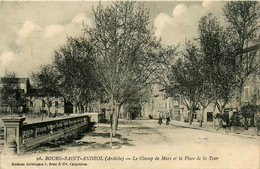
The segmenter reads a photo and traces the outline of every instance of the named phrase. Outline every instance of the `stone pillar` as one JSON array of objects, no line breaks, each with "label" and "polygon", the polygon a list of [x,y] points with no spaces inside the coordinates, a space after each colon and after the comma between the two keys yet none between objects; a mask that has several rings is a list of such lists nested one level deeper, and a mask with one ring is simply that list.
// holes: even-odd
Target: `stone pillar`
[{"label": "stone pillar", "polygon": [[4,117],[2,120],[4,123],[4,152],[7,154],[15,154],[15,153],[19,154],[20,152],[20,146],[22,139],[21,132],[21,128],[23,124],[23,121],[27,118],[15,116],[6,116],[8,117]]}]

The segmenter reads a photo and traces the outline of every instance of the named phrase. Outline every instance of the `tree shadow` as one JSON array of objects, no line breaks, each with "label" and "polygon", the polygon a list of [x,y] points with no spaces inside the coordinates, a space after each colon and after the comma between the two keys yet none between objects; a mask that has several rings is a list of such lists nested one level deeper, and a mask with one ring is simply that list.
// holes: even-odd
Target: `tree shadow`
[{"label": "tree shadow", "polygon": [[[84,137],[88,137],[88,136],[98,141],[88,142],[90,141],[80,141],[74,143],[77,143],[72,146],[79,146],[81,145],[88,146],[83,149],[93,150],[106,149],[110,149],[110,140],[109,142],[110,137],[110,133],[99,133],[93,132],[95,133],[90,133]],[[129,142],[133,141],[133,140],[126,138],[122,137],[122,135],[120,134],[116,134],[116,136],[112,138],[112,145],[114,149],[119,149],[123,146],[135,146],[135,145]]]},{"label": "tree shadow", "polygon": [[[106,133],[102,132],[98,133],[94,131],[96,127],[93,127],[93,128],[71,136],[66,138],[62,138],[48,142],[48,143],[41,144],[41,145],[28,152],[25,152],[25,155],[28,154],[40,153],[45,152],[54,152],[65,151],[71,148],[78,148],[82,150],[109,150],[110,148],[110,140],[109,142],[110,137],[110,133],[108,132]],[[119,149],[123,146],[134,146],[136,145],[130,143],[132,140],[125,138],[120,134],[116,134],[116,135],[112,140],[112,145],[114,149]]]}]

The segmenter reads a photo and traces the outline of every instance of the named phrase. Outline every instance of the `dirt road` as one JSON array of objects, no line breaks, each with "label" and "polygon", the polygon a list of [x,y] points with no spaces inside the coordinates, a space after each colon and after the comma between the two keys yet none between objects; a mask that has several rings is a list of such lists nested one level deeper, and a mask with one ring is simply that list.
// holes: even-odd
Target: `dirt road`
[{"label": "dirt road", "polygon": [[113,140],[113,149],[109,149],[109,132],[110,128],[108,124],[100,124],[96,125],[95,131],[88,133],[80,139],[72,141],[62,142],[59,145],[55,144],[46,145],[29,152],[22,156],[14,157],[2,156],[1,164],[2,168],[20,168],[16,166],[12,166],[12,163],[24,163],[26,162],[43,164],[45,166],[36,166],[24,164],[27,168],[52,168],[56,165],[62,168],[77,168],[156,168],[259,168],[260,150],[260,144],[259,139],[247,138],[240,137],[192,129],[175,127],[171,125],[167,126],[164,124],[160,125],[154,120],[137,120],[133,121],[120,121],[119,127],[117,131],[117,135]]}]

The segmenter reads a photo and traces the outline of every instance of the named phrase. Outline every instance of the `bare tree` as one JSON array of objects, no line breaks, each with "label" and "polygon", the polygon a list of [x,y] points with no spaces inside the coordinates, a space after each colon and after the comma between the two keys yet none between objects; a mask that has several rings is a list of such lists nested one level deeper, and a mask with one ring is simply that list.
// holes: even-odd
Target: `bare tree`
[{"label": "bare tree", "polygon": [[[41,90],[45,97],[46,95],[46,100],[45,104],[46,104],[48,108],[48,113],[47,115],[49,118],[50,114],[50,108],[52,107],[52,103],[53,99],[52,97],[54,92],[56,93],[59,90],[57,86],[58,83],[56,75],[54,72],[54,69],[52,65],[42,65],[40,71],[36,72],[32,72],[31,77],[34,83],[34,87]],[[43,119],[44,113],[43,115],[42,113],[42,121]]]},{"label": "bare tree", "polygon": [[85,105],[93,99],[97,97],[97,92],[96,92],[99,87],[95,80],[92,67],[93,61],[91,61],[93,53],[92,52],[92,48],[88,41],[83,37],[77,38],[68,37],[67,44],[63,45],[59,49],[55,51],[54,62],[51,64],[42,66],[40,72],[33,74],[34,79],[39,88],[48,90],[52,90],[60,93],[64,97],[66,101],[70,101],[74,107],[74,113],[83,113],[83,105]]},{"label": "bare tree", "polygon": [[60,91],[65,97],[69,101],[73,104],[74,108],[74,113],[81,113],[83,112],[82,108],[84,103],[86,105],[89,100],[86,99],[91,97],[90,92],[96,84],[95,84],[92,71],[92,61],[91,61],[93,49],[89,42],[84,37],[78,38],[73,38],[69,37],[66,45],[60,47],[60,49],[55,52],[54,62],[54,66],[56,70],[57,74]]},{"label": "bare tree", "polygon": [[235,67],[237,95],[238,105],[237,105],[239,110],[241,106],[241,98],[245,82],[251,74],[257,71],[259,67],[260,63],[259,56],[259,27],[260,29],[259,22],[260,14],[259,10],[260,10],[259,2],[255,1],[240,1],[236,2],[229,2],[225,5],[223,9],[226,20],[228,24],[227,31],[228,35],[229,33],[230,40],[229,40],[234,49],[232,55],[235,59]]},{"label": "bare tree", "polygon": [[209,84],[211,93],[211,97],[215,104],[214,111],[216,107],[219,110],[222,114],[226,105],[231,99],[233,92],[235,81],[234,76],[234,71],[235,67],[234,63],[234,59],[231,54],[235,50],[230,44],[229,46],[227,35],[223,28],[220,25],[216,18],[210,14],[202,17],[199,23],[199,40],[201,48],[203,55],[203,65],[202,63],[204,77],[206,78]]},{"label": "bare tree", "polygon": [[155,74],[159,68],[160,55],[156,52],[160,47],[159,42],[155,40],[151,31],[148,27],[149,23],[149,12],[142,4],[136,5],[136,2],[113,2],[112,5],[105,7],[100,3],[96,9],[93,9],[94,21],[94,28],[86,28],[85,31],[87,37],[89,37],[95,51],[95,68],[97,77],[105,92],[105,95],[108,95],[112,113],[111,139],[116,133],[116,126],[118,119],[119,112],[123,104],[133,95],[148,87],[155,82],[156,76]]},{"label": "bare tree", "polygon": [[201,97],[203,93],[203,75],[201,69],[202,60],[201,59],[201,54],[198,47],[197,47],[193,44],[191,42],[187,42],[185,51],[183,53],[183,57],[178,59],[175,64],[173,64],[171,71],[171,76],[169,77],[170,83],[170,85],[167,90],[172,94],[174,98],[175,98],[188,109],[188,116],[190,126],[192,124],[193,116],[192,116],[195,112],[201,100]]}]

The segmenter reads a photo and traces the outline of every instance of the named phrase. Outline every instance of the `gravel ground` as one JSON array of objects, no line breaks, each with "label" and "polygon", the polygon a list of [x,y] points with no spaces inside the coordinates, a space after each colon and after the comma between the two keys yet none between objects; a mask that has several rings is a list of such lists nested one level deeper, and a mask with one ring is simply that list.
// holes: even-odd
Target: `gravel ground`
[{"label": "gravel ground", "polygon": [[[26,168],[43,168],[54,168],[51,163],[57,164],[61,162],[65,163],[60,168],[91,168],[168,168],[259,168],[260,143],[259,137],[255,138],[240,137],[218,133],[177,127],[171,125],[167,126],[163,124],[159,126],[155,120],[135,120],[133,121],[120,121],[119,127],[117,131],[117,135],[113,140],[113,149],[109,148],[109,133],[110,129],[108,124],[97,124],[95,130],[73,140],[68,140],[42,146],[21,156],[11,157],[3,155],[1,162],[2,168],[18,168],[20,167],[10,165],[14,162],[18,163],[23,162],[38,163],[36,162],[48,163],[44,167],[27,165]],[[77,156],[84,157],[99,157],[104,160],[82,160],[76,161],[63,159],[68,156],[73,157]],[[60,160],[45,160],[50,156],[57,156],[63,158]],[[87,166],[73,166],[74,163],[79,163]],[[37,160],[40,156],[43,160]]]}]

